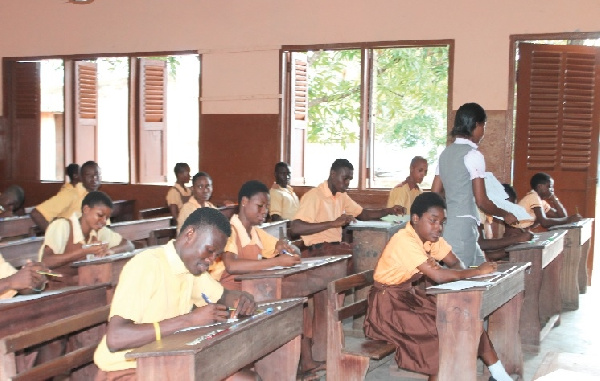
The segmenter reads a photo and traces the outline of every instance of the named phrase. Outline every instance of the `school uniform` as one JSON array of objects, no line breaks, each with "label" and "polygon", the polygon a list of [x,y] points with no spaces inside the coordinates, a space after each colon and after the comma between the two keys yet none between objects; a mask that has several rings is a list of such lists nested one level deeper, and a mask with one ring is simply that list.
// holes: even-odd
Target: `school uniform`
[{"label": "school uniform", "polygon": [[390,239],[377,263],[374,273],[374,284],[368,295],[368,306],[364,326],[366,336],[378,340],[384,340],[396,346],[395,360],[400,367],[417,372],[433,375],[438,373],[439,361],[439,342],[436,324],[436,296],[426,295],[424,290],[416,286],[417,281],[424,275],[417,269],[431,257],[439,262],[451,252],[451,246],[441,237],[438,242],[423,242],[409,223],[405,229],[400,230]]},{"label": "school uniform", "polygon": [[[300,202],[300,206],[294,218],[310,223],[315,223],[335,220],[343,214],[351,215],[355,217],[361,214],[363,209],[360,205],[350,198],[346,192],[337,192],[334,196],[329,188],[327,180],[317,187],[310,190],[303,196]],[[318,233],[300,236],[308,249],[306,253],[303,252],[303,256],[316,256],[338,254],[351,253],[353,249],[349,245],[342,243],[342,227],[328,229]]]},{"label": "school uniform", "polygon": [[[196,276],[190,273],[175,249],[173,240],[165,245],[155,248],[146,250],[133,257],[124,267],[119,278],[112,302],[109,317],[118,316],[138,324],[159,322],[189,313],[194,306],[201,307],[207,304],[203,299],[202,294],[206,295],[210,301],[215,302],[222,298],[223,287],[206,273]],[[125,359],[125,355],[129,350],[110,352],[107,346],[105,334],[94,354],[94,362],[104,372],[122,371],[126,369],[135,369],[137,361]]]},{"label": "school uniform", "polygon": [[390,192],[387,203],[388,208],[398,205],[403,206],[406,210],[408,214],[410,212],[410,208],[415,198],[423,192],[417,183],[416,187],[411,189],[409,183],[404,183],[403,185],[393,188]]},{"label": "school uniform", "polygon": [[440,176],[444,189],[447,206],[447,220],[444,227],[443,237],[452,247],[455,254],[466,266],[479,265],[485,261],[484,255],[478,244],[479,233],[478,226],[480,224],[478,207],[477,207],[473,191],[472,179],[485,177],[485,161],[476,144],[465,138],[456,138],[455,142],[444,149],[440,156],[436,174]]},{"label": "school uniform", "polygon": [[[61,255],[67,252],[74,251],[77,244],[87,244],[95,242],[106,242],[109,248],[113,248],[121,243],[123,237],[106,226],[98,231],[92,230],[87,241],[84,237],[78,215],[74,213],[68,219],[62,218],[53,221],[48,227],[45,234],[43,243],[38,254],[38,260],[42,261],[44,249],[47,245],[55,255]],[[65,265],[55,269],[56,272],[65,275],[63,278],[52,277],[49,281],[50,288],[57,288],[77,284],[77,270],[69,265]]]},{"label": "school uniform", "polygon": [[[226,244],[224,251],[234,253],[238,258],[252,260],[260,260],[264,258],[271,258],[275,257],[275,249],[278,239],[269,234],[256,226],[252,226],[250,236],[247,232],[237,214],[235,214],[230,221],[232,232]],[[234,281],[234,276],[227,272],[223,261],[217,261],[210,269],[211,276],[222,284],[226,289],[237,290],[241,290],[241,282]]]},{"label": "school uniform", "polygon": [[51,198],[36,206],[35,208],[48,222],[52,222],[55,218],[70,218],[75,213],[79,217],[81,216],[82,204],[83,199],[88,193],[87,189],[80,182],[75,186],[63,186],[59,192]]},{"label": "school uniform", "polygon": [[541,198],[535,190],[530,190],[518,203],[518,205],[522,206],[531,217],[531,220],[522,221],[519,223],[519,227],[526,228],[534,224],[536,217],[534,210],[534,208],[542,208],[545,214],[552,208],[546,201],[541,199]]},{"label": "school uniform", "polygon": [[[183,224],[189,215],[194,211],[199,208],[203,207],[198,201],[194,197],[190,197],[188,201],[180,208],[177,220],[177,233],[178,235]],[[208,201],[206,201],[205,207],[213,208],[217,207]]]},{"label": "school uniform", "polygon": [[283,188],[278,184],[274,183],[269,191],[270,197],[270,214],[272,215],[276,214],[282,217],[282,219],[292,220],[294,218],[295,214],[299,207],[300,203],[298,196],[295,193],[292,187],[288,185],[287,187]]},{"label": "school uniform", "polygon": [[190,198],[192,194],[190,189],[186,187],[182,187],[179,183],[175,183],[175,185],[170,188],[166,196],[167,205],[177,205],[180,212],[183,206]]},{"label": "school uniform", "polygon": [[[0,280],[8,277],[14,275],[17,271],[10,263],[6,262],[0,253]],[[13,297],[17,294],[17,290],[6,290],[0,294],[0,299],[8,299]]]}]

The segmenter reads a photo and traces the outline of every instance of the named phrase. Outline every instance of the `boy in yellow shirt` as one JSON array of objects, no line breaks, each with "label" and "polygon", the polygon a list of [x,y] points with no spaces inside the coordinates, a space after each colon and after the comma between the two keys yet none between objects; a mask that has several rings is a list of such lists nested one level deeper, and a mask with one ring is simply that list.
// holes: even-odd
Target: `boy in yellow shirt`
[{"label": "boy in yellow shirt", "polygon": [[395,205],[399,205],[403,207],[408,211],[410,208],[415,198],[423,192],[419,185],[421,184],[428,171],[428,164],[426,159],[420,156],[416,156],[411,160],[410,167],[410,172],[408,177],[400,184],[395,187],[391,190],[388,198],[387,207],[392,207]]}]

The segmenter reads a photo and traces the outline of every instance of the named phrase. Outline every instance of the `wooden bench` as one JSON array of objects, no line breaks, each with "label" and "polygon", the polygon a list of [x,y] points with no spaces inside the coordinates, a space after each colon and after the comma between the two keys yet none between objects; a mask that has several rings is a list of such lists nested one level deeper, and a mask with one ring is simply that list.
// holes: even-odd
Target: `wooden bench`
[{"label": "wooden bench", "polygon": [[139,211],[139,219],[146,219],[158,217],[164,217],[171,216],[171,214],[170,209],[166,206],[162,206],[164,207],[160,207],[141,209]]},{"label": "wooden bench", "polygon": [[148,240],[148,245],[151,246],[161,245],[165,244],[169,241],[177,236],[177,226],[171,226],[171,227],[160,229],[158,229],[151,231]]},{"label": "wooden bench", "polygon": [[35,235],[33,228],[36,226],[34,222],[28,214],[24,216],[8,217],[4,218],[0,218],[0,239],[4,240],[4,239],[8,238],[19,237],[23,237]]},{"label": "wooden bench", "polygon": [[238,204],[234,204],[232,205],[228,205],[220,207],[218,207],[218,211],[219,209],[229,220],[235,214],[239,213],[239,206]]},{"label": "wooden bench", "polygon": [[342,321],[347,318],[364,315],[367,309],[367,299],[361,299],[343,307],[345,295],[360,289],[365,289],[373,284],[373,270],[368,270],[329,283],[327,291],[328,295],[327,319],[328,325],[327,374],[327,380],[332,381],[336,380],[343,381],[363,380],[369,368],[370,360],[380,360],[395,351],[395,346],[384,341],[373,340],[363,337],[346,340]]},{"label": "wooden bench", "polygon": [[0,253],[8,263],[17,268],[23,266],[29,260],[34,261],[38,261],[38,257],[39,251],[44,241],[44,237],[30,237],[17,240],[0,243]]},{"label": "wooden bench", "polygon": [[150,232],[159,229],[169,228],[171,221],[171,217],[159,217],[150,219],[121,222],[109,225],[111,229],[130,241],[134,242],[136,247],[144,247],[148,246],[148,240],[150,236]]},{"label": "wooden bench", "polygon": [[134,220],[135,200],[114,200],[113,203],[112,213],[110,218],[112,223],[117,222],[129,221]]},{"label": "wooden bench", "polygon": [[[95,373],[97,368],[92,364],[94,352],[104,333],[109,313],[110,305],[100,307],[58,320],[0,339],[0,355],[2,359],[0,363],[0,379],[5,380],[9,379],[15,381],[22,380],[33,381],[50,379],[55,376],[71,373],[72,370],[84,367],[89,365],[91,369],[80,369],[78,372],[81,379],[87,379]],[[73,337],[78,344],[73,351],[23,371],[17,374],[17,358],[16,354],[25,349],[65,336],[71,336],[75,335],[79,337]]]}]

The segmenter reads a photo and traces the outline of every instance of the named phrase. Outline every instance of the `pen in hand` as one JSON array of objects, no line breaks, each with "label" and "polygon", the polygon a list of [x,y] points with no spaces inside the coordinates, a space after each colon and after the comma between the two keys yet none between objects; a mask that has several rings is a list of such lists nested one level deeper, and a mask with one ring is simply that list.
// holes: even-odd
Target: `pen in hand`
[{"label": "pen in hand", "polygon": [[43,275],[58,277],[63,277],[63,274],[49,272],[39,270],[41,271],[37,271],[38,274]]}]

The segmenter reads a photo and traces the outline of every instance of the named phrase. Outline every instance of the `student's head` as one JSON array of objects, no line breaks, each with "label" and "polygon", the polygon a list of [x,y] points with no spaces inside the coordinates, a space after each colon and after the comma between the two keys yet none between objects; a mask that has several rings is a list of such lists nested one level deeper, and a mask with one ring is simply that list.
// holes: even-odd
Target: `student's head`
[{"label": "student's head", "polygon": [[550,196],[554,191],[554,181],[552,177],[548,174],[543,172],[535,173],[530,180],[530,184],[532,189],[536,191],[541,198],[545,198]]},{"label": "student's head", "polygon": [[66,174],[68,177],[71,184],[75,185],[80,182],[80,169],[79,165],[75,163],[70,163],[66,168]]},{"label": "student's head", "polygon": [[265,184],[257,180],[252,180],[243,184],[238,194],[238,201],[240,212],[240,216],[244,216],[252,225],[259,225],[263,223],[268,213],[270,199],[269,194],[269,190]]},{"label": "student's head", "polygon": [[478,144],[483,138],[487,117],[484,109],[478,103],[465,103],[457,111],[455,118],[454,126],[450,134],[454,137],[462,137],[470,140]]},{"label": "student's head", "polygon": [[86,161],[81,167],[81,180],[82,184],[88,192],[97,191],[101,184],[101,174],[100,169],[97,163],[93,161]]},{"label": "student's head", "polygon": [[442,234],[443,228],[443,224],[446,218],[445,210],[446,206],[445,202],[440,195],[434,192],[426,192],[416,197],[410,209],[411,219],[411,224],[417,234],[423,242],[437,242]]},{"label": "student's head", "polygon": [[353,165],[346,159],[336,159],[333,163],[331,167],[330,174],[328,179],[328,183],[329,187],[333,194],[335,194],[338,192],[346,192],[349,186],[350,182],[353,178]]},{"label": "student's head", "polygon": [[16,185],[10,185],[0,196],[0,204],[4,209],[4,211],[8,211],[13,212],[20,208],[24,201],[24,190],[20,186]]},{"label": "student's head", "polygon": [[517,194],[514,188],[509,184],[504,183],[502,184],[504,188],[504,189],[508,196],[507,200],[513,203],[516,203],[517,201]]},{"label": "student's head", "polygon": [[421,156],[416,156],[411,160],[410,167],[410,176],[415,183],[421,184],[428,171],[428,164],[426,159]]},{"label": "student's head", "polygon": [[195,174],[192,180],[192,193],[194,198],[200,203],[208,201],[210,199],[213,190],[211,177],[205,172],[199,172]]},{"label": "student's head", "polygon": [[99,230],[105,226],[108,218],[110,217],[113,207],[113,203],[109,196],[103,192],[99,191],[90,191],[84,198],[82,202],[82,215],[81,219],[82,227],[85,226],[89,227],[94,230]]},{"label": "student's head", "polygon": [[177,251],[186,267],[191,274],[196,275],[206,272],[212,263],[219,258],[223,251],[228,238],[231,234],[231,229],[229,221],[219,210],[211,208],[199,208],[190,214],[183,224],[179,235],[176,240],[175,245]]},{"label": "student's head", "polygon": [[284,188],[288,186],[291,176],[291,173],[288,164],[284,162],[278,162],[275,166],[275,172],[274,170],[275,179],[276,183],[280,186]]},{"label": "student's head", "polygon": [[176,176],[176,179],[177,183],[186,184],[190,181],[190,168],[188,164],[186,163],[176,163],[175,167],[174,168],[174,172]]}]

